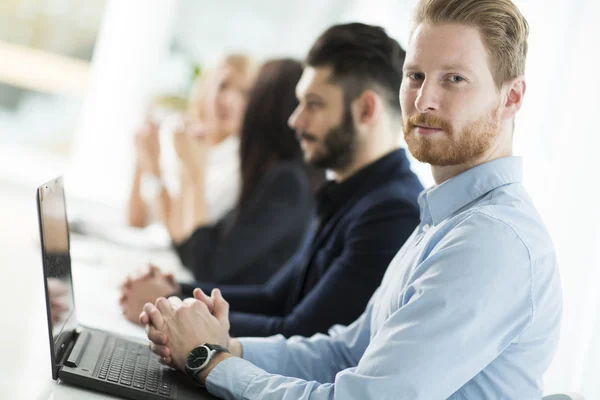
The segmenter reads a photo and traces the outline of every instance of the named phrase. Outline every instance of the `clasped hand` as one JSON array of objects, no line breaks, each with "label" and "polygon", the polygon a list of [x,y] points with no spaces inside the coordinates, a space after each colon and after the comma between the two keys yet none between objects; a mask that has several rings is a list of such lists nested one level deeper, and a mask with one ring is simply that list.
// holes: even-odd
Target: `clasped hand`
[{"label": "clasped hand", "polygon": [[160,298],[156,300],[155,304],[146,303],[140,316],[140,322],[146,326],[146,332],[151,342],[150,346],[151,350],[162,358],[162,362],[183,371],[186,359],[191,350],[198,346],[206,343],[219,345],[228,348],[230,344],[229,327],[229,305],[223,298],[219,289],[213,290],[211,298],[207,296],[199,289],[194,289],[194,298],[188,298],[182,301],[179,297]]}]

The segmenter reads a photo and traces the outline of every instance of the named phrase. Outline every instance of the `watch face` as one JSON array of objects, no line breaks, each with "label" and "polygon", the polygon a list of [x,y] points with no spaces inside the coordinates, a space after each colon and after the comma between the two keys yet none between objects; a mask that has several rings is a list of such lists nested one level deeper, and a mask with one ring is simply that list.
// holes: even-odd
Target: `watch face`
[{"label": "watch face", "polygon": [[209,355],[209,349],[204,346],[199,346],[192,350],[188,356],[187,360],[187,364],[189,368],[194,369],[200,368],[206,361]]}]

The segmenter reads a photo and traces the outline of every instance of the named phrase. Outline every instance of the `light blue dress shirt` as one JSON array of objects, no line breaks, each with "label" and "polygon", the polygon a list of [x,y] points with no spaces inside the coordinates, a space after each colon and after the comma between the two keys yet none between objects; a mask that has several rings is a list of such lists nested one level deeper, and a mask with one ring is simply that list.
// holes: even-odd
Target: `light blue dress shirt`
[{"label": "light blue dress shirt", "polygon": [[334,326],[327,335],[317,334],[310,338],[294,337],[287,340],[280,336],[241,339],[244,358],[230,358],[216,366],[207,379],[207,387],[210,392],[225,399],[401,399],[420,400],[453,399],[540,399],[542,394],[542,376],[552,360],[558,341],[562,302],[560,280],[553,244],[539,216],[521,183],[522,161],[516,157],[507,157],[482,164],[422,193],[419,197],[421,223],[393,260],[362,316],[348,327]]}]

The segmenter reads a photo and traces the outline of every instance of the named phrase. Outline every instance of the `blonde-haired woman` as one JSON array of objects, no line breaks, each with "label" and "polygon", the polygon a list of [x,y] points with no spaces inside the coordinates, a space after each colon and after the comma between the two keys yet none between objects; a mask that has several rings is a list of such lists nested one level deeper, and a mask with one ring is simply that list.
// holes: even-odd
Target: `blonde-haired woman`
[{"label": "blonde-haired woman", "polygon": [[[148,120],[137,133],[135,138],[136,154],[136,168],[129,203],[128,218],[129,226],[144,227],[154,218],[159,220],[166,226],[173,241],[177,243],[189,235],[196,226],[218,220],[235,206],[240,184],[239,171],[239,142],[238,133],[246,106],[247,94],[253,82],[256,67],[249,56],[241,54],[231,54],[221,59],[216,66],[203,72],[193,86],[186,115],[165,121],[160,127]],[[182,168],[171,168],[169,173],[161,168],[161,146],[164,154],[169,152],[164,143],[173,143]],[[198,138],[191,143],[181,140],[184,134]],[[173,140],[160,140],[159,136],[169,138],[173,135]]]}]

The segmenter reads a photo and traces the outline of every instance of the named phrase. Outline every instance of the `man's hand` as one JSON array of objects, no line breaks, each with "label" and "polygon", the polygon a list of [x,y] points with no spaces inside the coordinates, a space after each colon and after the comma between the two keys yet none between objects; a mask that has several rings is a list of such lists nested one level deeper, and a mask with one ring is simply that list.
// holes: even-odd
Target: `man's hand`
[{"label": "man's hand", "polygon": [[[182,301],[172,297],[168,299],[161,298],[156,301],[156,306],[149,303],[144,306],[144,310],[140,315],[140,321],[146,324],[146,331],[151,342],[151,350],[163,358],[164,362],[178,369],[183,369],[189,352],[196,347],[204,343],[217,344],[226,348],[230,346],[229,325],[229,305],[222,297],[218,289],[214,289],[212,298],[207,298],[199,289],[194,292],[195,298],[189,298]],[[209,309],[209,299],[213,304],[213,315]],[[197,297],[203,298],[200,301]]]},{"label": "man's hand", "polygon": [[128,277],[121,287],[121,292],[120,303],[123,313],[128,320],[135,323],[139,323],[139,316],[145,303],[150,302],[154,302],[157,298],[171,295],[180,291],[180,286],[176,283],[172,274],[163,274],[157,267],[151,266],[148,272],[136,278],[132,278]]}]

